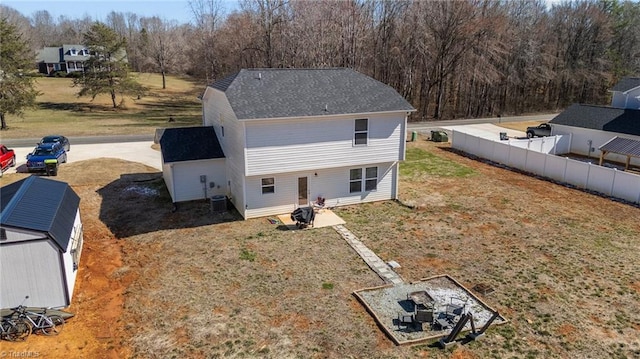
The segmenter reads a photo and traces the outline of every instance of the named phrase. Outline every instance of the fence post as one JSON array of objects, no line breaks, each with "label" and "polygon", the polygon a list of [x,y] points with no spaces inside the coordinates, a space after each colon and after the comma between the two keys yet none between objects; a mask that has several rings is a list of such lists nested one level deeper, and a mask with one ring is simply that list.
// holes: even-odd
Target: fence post
[{"label": "fence post", "polygon": [[615,187],[615,183],[617,171],[617,167],[616,169],[614,166],[613,171],[614,169],[613,176],[610,192],[609,195],[612,196],[613,196],[613,192]]},{"label": "fence post", "polygon": [[568,162],[569,158],[567,157],[565,157],[565,165],[564,167],[562,181],[566,183],[566,175]]},{"label": "fence post", "polygon": [[590,172],[592,165],[592,163],[590,162],[588,162],[588,167],[587,174],[586,178],[585,189],[589,189],[589,182]]}]

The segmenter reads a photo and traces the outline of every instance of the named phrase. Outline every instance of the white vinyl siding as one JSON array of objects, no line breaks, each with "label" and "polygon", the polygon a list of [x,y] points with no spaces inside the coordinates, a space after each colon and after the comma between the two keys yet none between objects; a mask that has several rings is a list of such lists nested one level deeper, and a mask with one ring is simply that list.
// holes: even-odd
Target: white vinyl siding
[{"label": "white vinyl siding", "polygon": [[[552,134],[571,134],[570,141],[570,153],[583,155],[592,157],[596,164],[601,154],[598,148],[616,136],[640,141],[640,136],[635,136],[626,134],[583,128],[554,124]],[[626,163],[626,156],[609,152],[604,160],[609,161],[616,161],[622,163]],[[632,157],[629,164],[637,166],[640,165],[640,158]],[[589,153],[589,142],[594,150]]]},{"label": "white vinyl siding", "polygon": [[246,122],[246,176],[267,174],[306,171],[338,167],[354,166],[365,167],[373,161],[380,162],[389,162],[401,160],[404,156],[404,124],[406,113],[382,114],[368,117],[368,146],[353,146],[354,126],[354,118],[341,117],[274,121],[259,120]]},{"label": "white vinyl siding", "polygon": [[351,205],[366,202],[382,201],[396,198],[395,185],[397,181],[397,161],[389,163],[378,163],[371,166],[377,168],[378,175],[376,191],[368,191],[356,193],[350,193],[349,182],[351,168],[345,167],[320,170],[312,172],[299,172],[283,174],[278,174],[274,176],[277,187],[277,196],[266,196],[261,194],[261,182],[262,176],[247,177],[247,208],[245,212],[246,218],[251,218],[290,213],[298,207],[297,202],[298,197],[297,186],[298,177],[308,176],[308,198],[314,199],[321,195],[326,198],[326,206],[334,206]]},{"label": "white vinyl siding", "polygon": [[[203,97],[203,126],[213,126],[218,135],[218,139],[225,155],[226,176],[227,184],[227,195],[236,208],[243,214],[242,210],[245,206],[245,194],[244,190],[245,182],[245,133],[244,124],[240,121],[238,121],[224,93],[208,86]],[[224,126],[224,136],[222,136],[222,126]]]},{"label": "white vinyl siding", "polygon": [[22,303],[28,294],[29,300],[24,303],[28,306],[41,307],[51,307],[55,306],[64,307],[68,306],[66,297],[60,252],[57,246],[49,239],[26,241],[1,245],[0,251],[0,259],[2,266],[0,273],[0,304],[3,308],[14,307]]},{"label": "white vinyl siding", "polygon": [[[227,195],[227,181],[225,163],[224,159],[207,159],[202,160],[178,162],[166,164],[163,167],[167,168],[163,172],[170,174],[170,180],[165,180],[168,186],[173,186],[169,191],[172,196],[173,202],[178,202],[202,199],[206,199],[216,195]],[[205,183],[201,182],[200,176],[206,176]]]}]

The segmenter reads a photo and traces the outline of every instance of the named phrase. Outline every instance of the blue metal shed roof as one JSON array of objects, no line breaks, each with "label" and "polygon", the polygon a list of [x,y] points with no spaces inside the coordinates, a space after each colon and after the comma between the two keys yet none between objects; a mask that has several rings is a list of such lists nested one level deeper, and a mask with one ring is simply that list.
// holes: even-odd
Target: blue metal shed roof
[{"label": "blue metal shed roof", "polygon": [[37,176],[31,176],[24,179],[0,188],[0,195],[2,207],[0,214],[0,224],[7,227],[20,228],[37,231],[44,232],[58,245],[62,252],[66,251],[70,238],[79,204],[80,198],[67,183],[48,179]]}]

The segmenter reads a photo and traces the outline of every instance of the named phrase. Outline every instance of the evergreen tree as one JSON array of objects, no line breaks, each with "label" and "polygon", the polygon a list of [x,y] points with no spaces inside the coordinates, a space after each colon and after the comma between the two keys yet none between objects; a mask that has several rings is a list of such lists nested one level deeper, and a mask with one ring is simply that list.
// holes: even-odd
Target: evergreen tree
[{"label": "evergreen tree", "polygon": [[104,24],[96,22],[84,36],[84,41],[90,52],[91,56],[85,64],[84,76],[74,79],[74,85],[82,87],[78,96],[91,96],[93,100],[98,94],[109,94],[114,108],[117,108],[116,95],[139,95],[145,90],[131,75],[126,55],[126,39],[120,36],[113,30]]},{"label": "evergreen tree", "polygon": [[31,68],[35,62],[35,58],[31,53],[29,44],[23,38],[14,25],[10,24],[5,18],[0,18],[0,114],[1,130],[7,129],[5,114],[11,114],[21,116],[25,108],[34,107],[36,97],[38,93],[33,86],[33,79],[25,73]]}]

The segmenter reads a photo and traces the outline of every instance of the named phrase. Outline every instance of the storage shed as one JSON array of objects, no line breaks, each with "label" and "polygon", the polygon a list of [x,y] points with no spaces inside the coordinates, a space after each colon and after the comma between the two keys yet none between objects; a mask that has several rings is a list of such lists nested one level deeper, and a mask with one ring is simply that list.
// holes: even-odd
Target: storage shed
[{"label": "storage shed", "polygon": [[83,231],[79,208],[80,197],[66,183],[37,176],[32,176],[5,186],[0,189],[0,201],[1,205],[0,222],[0,306],[4,308],[18,306],[29,295],[26,305],[36,307],[68,307],[71,303],[83,242]]},{"label": "storage shed", "polygon": [[166,128],[160,139],[162,162],[163,177],[173,202],[179,202],[210,198],[216,196],[226,196],[228,187],[227,182],[225,164],[225,157],[216,135],[213,127],[198,127]]}]

